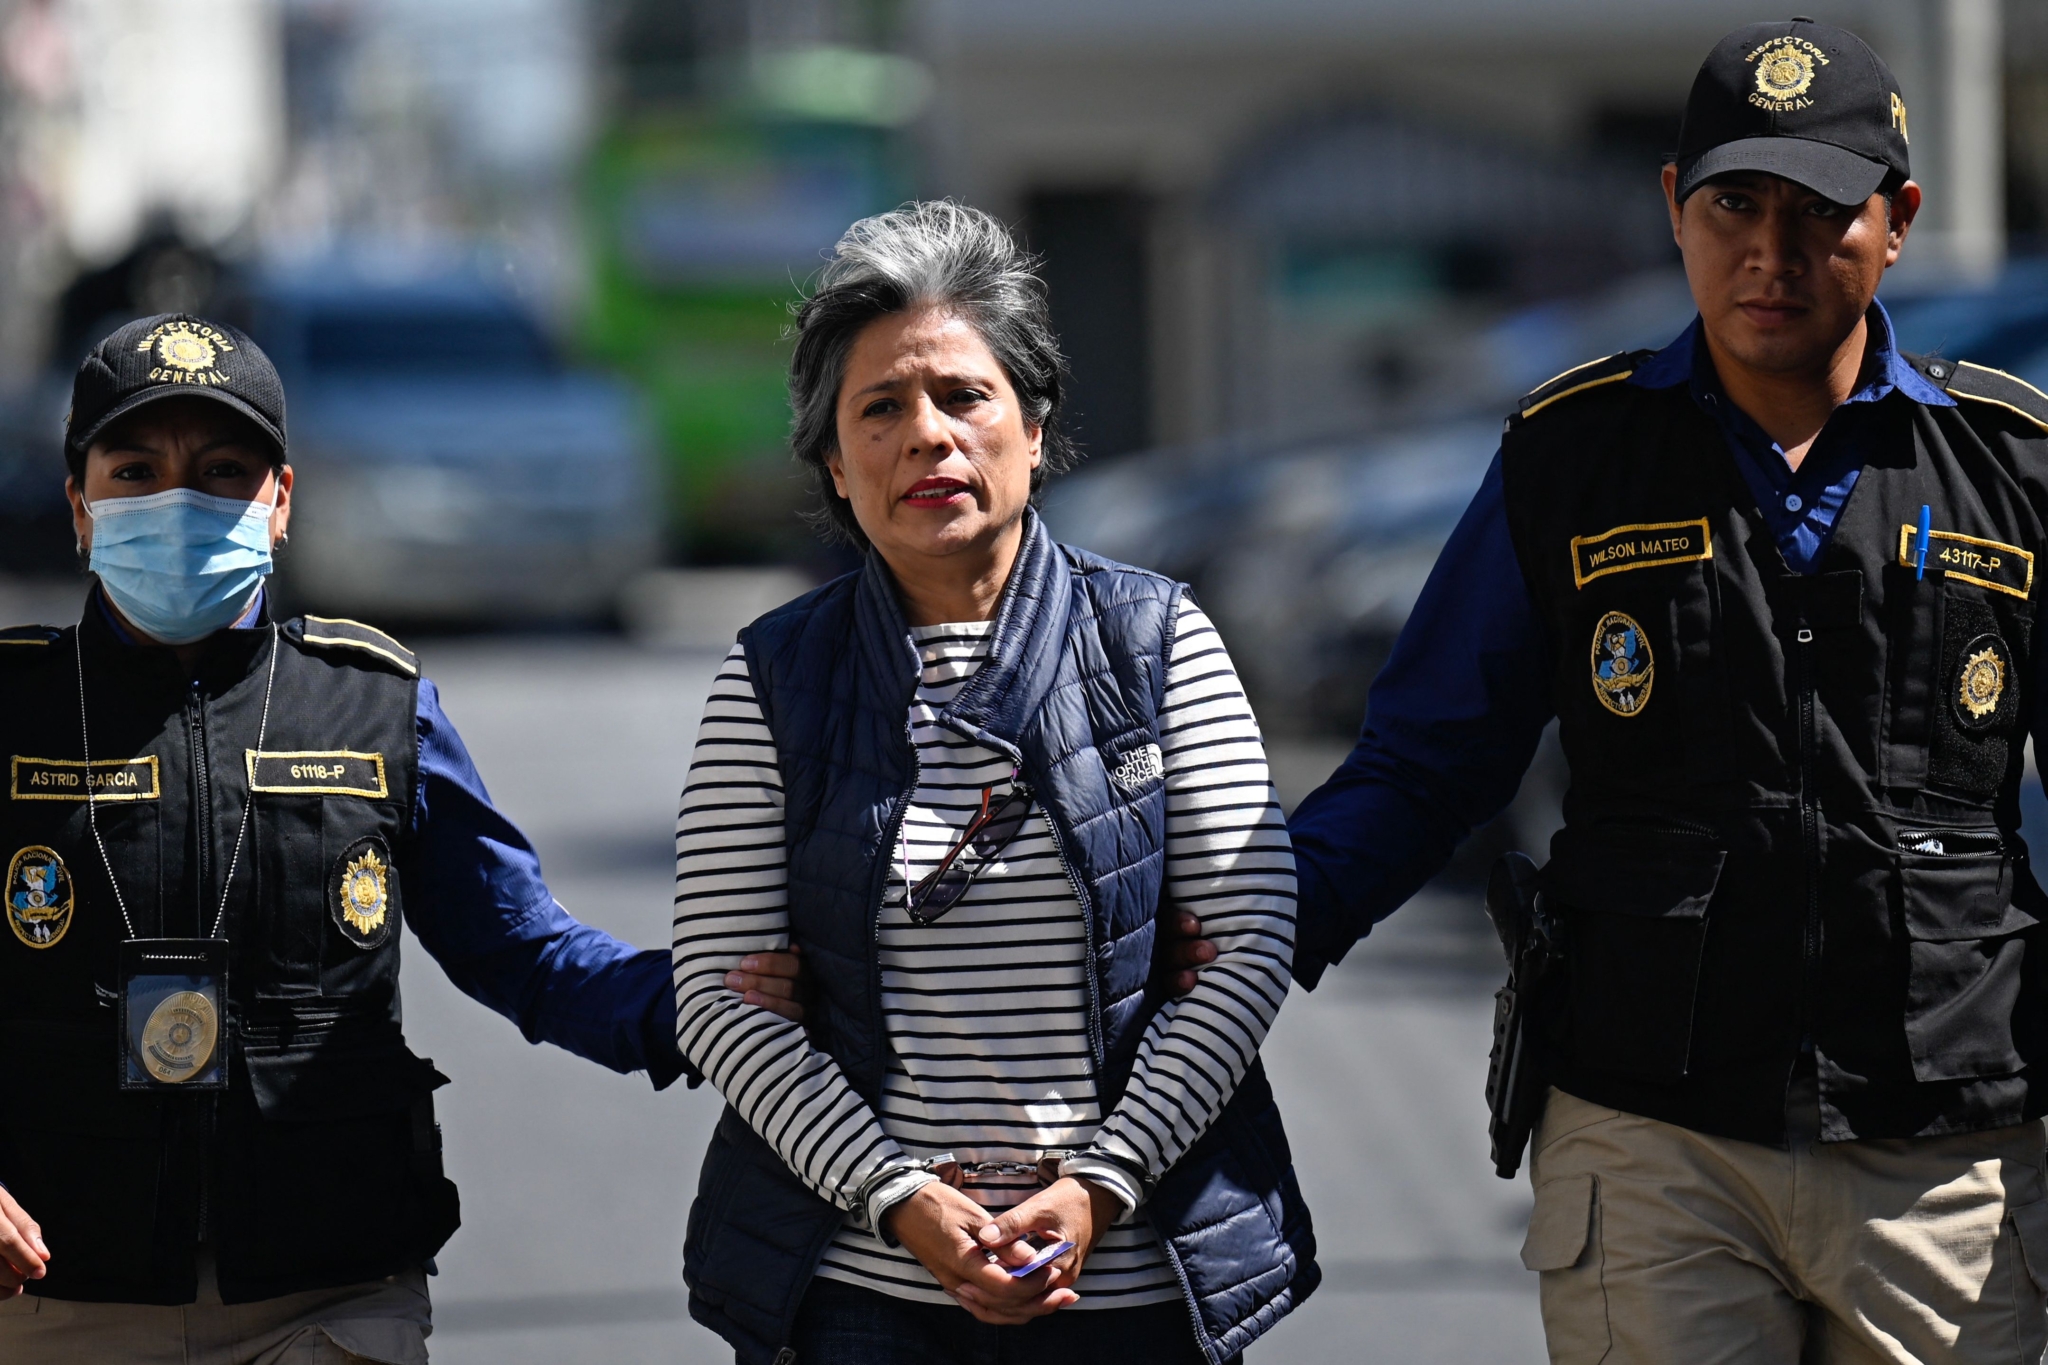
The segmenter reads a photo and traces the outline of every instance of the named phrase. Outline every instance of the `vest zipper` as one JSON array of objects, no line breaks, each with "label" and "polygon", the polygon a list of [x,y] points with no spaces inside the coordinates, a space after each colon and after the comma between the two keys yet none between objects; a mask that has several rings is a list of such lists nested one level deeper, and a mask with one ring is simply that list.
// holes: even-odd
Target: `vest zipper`
[{"label": "vest zipper", "polygon": [[[910,781],[898,798],[882,843],[885,854],[880,880],[880,894],[876,897],[871,918],[871,1025],[877,1048],[887,1049],[887,1029],[882,1002],[884,997],[880,974],[881,907],[886,896],[889,876],[899,864],[896,853],[909,805],[921,781],[921,761],[906,708],[904,735],[912,759]],[[884,1057],[880,1085],[886,1085],[887,1062]],[[909,888],[907,881],[903,892],[907,899]]]},{"label": "vest zipper", "polygon": [[[188,691],[187,727],[195,789],[193,826],[195,850],[193,885],[194,889],[195,938],[208,936],[204,917],[210,873],[212,824],[210,767],[208,763],[203,693],[200,680],[194,678]],[[210,1237],[211,1156],[214,1112],[211,1095],[199,1094],[191,1097],[198,1167],[198,1203],[194,1243],[204,1245]]]},{"label": "vest zipper", "polygon": [[1811,648],[1815,635],[1802,619],[1796,635],[1799,724],[1800,815],[1806,910],[1803,938],[1803,988],[1800,1010],[1801,1031],[1800,1052],[1812,1049],[1813,1005],[1822,948],[1822,931],[1820,905],[1821,827],[1814,778],[1816,739],[1815,695]]},{"label": "vest zipper", "polygon": [[[1089,996],[1088,1032],[1091,1050],[1091,1069],[1097,1085],[1097,1102],[1105,1120],[1109,1114],[1100,1087],[1102,1071],[1106,1064],[1106,1044],[1102,1031],[1102,1015],[1096,958],[1095,926],[1091,901],[1069,858],[1064,839],[1049,807],[1040,803],[1056,855],[1075,895],[1083,917],[1084,933],[1084,974]],[[1033,782],[1034,791],[1038,790],[1038,784]]]},{"label": "vest zipper", "polygon": [[[1101,1089],[1101,1076],[1106,1063],[1106,1043],[1102,1031],[1102,1015],[1095,947],[1095,926],[1091,902],[1069,859],[1064,839],[1049,807],[1042,807],[1056,854],[1075,893],[1084,921],[1084,973],[1089,995],[1089,1036],[1091,1048],[1091,1066],[1096,1082],[1098,1108],[1105,1122],[1111,1112]],[[1199,1305],[1180,1255],[1169,1238],[1161,1236],[1159,1242],[1175,1274],[1193,1325],[1205,1342],[1214,1342],[1203,1321]]]},{"label": "vest zipper", "polygon": [[207,931],[203,920],[209,880],[212,825],[210,770],[208,762],[201,687],[199,680],[195,679],[190,684],[187,709],[188,746],[190,751],[195,792],[193,827],[194,833],[194,893],[195,937],[205,937]]}]

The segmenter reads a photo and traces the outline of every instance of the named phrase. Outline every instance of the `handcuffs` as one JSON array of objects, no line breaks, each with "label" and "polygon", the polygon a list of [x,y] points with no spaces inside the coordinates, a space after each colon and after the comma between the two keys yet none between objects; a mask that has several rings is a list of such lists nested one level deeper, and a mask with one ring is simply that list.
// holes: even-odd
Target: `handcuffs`
[{"label": "handcuffs", "polygon": [[912,1163],[910,1168],[924,1170],[952,1188],[964,1188],[971,1176],[1034,1176],[1041,1186],[1049,1186],[1061,1178],[1060,1166],[1066,1159],[1081,1154],[1077,1149],[1054,1149],[1043,1152],[1035,1162],[998,1161],[960,1162],[951,1151]]}]

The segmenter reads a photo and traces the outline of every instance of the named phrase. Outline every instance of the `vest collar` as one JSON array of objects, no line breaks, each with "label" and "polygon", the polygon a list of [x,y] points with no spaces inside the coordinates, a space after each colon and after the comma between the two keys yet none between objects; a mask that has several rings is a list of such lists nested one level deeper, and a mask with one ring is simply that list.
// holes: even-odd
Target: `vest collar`
[{"label": "vest collar", "polygon": [[[1925,378],[1897,347],[1894,325],[1882,303],[1874,299],[1866,315],[1870,326],[1871,344],[1866,378],[1847,403],[1877,402],[1895,390],[1923,405],[1953,407],[1956,400]],[[1627,380],[1631,386],[1656,389],[1689,385],[1697,402],[1708,392],[1719,393],[1719,382],[1707,357],[1702,320],[1697,316],[1675,340],[1639,365]]]},{"label": "vest collar", "polygon": [[[1019,552],[1000,598],[988,658],[937,720],[964,738],[1022,762],[1021,737],[1052,685],[1072,612],[1071,571],[1034,509],[1026,508]],[[870,550],[856,597],[856,636],[864,665],[882,679],[901,679],[906,709],[923,667],[903,613],[893,576],[879,555]]]},{"label": "vest collar", "polygon": [[211,695],[217,695],[251,674],[270,639],[267,593],[260,591],[248,612],[236,623],[198,642],[199,653],[188,671],[171,646],[137,640],[113,618],[101,586],[94,581],[76,628],[86,657],[111,669],[119,676],[145,686],[170,686],[182,689],[196,681]]}]

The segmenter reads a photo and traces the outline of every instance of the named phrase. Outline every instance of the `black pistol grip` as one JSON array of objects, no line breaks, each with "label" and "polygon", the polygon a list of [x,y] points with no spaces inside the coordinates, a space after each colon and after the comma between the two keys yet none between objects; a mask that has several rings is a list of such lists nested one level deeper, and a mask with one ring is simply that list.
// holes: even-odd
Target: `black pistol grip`
[{"label": "black pistol grip", "polygon": [[1496,996],[1493,1038],[1486,1089],[1491,1155],[1498,1177],[1514,1178],[1547,1092],[1539,1067],[1532,994],[1548,974],[1550,943],[1539,921],[1538,868],[1526,855],[1511,851],[1497,860],[1488,880],[1486,907],[1507,956],[1508,979]]},{"label": "black pistol grip", "polygon": [[1485,907],[1498,935],[1511,970],[1516,965],[1533,923],[1538,871],[1533,861],[1521,852],[1509,852],[1499,858],[1490,872],[1485,897]]}]

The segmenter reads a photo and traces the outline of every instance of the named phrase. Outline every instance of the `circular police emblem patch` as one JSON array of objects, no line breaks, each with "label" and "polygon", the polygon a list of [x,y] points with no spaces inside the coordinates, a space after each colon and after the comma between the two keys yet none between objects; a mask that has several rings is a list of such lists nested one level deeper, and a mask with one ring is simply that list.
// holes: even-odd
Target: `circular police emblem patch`
[{"label": "circular police emblem patch", "polygon": [[1591,655],[1591,683],[1601,705],[1614,714],[1626,717],[1639,715],[1648,702],[1654,680],[1654,660],[1652,650],[1638,622],[1623,612],[1609,612],[1600,619],[1593,636]]},{"label": "circular police emblem patch", "polygon": [[1957,681],[1955,701],[1958,721],[1967,729],[1981,730],[1992,724],[2007,687],[2009,668],[2005,643],[1997,636],[1987,634],[1976,638],[1965,647]]},{"label": "circular police emblem patch", "polygon": [[1789,37],[1754,51],[1749,58],[1755,65],[1755,91],[1750,100],[1753,105],[1776,112],[1786,112],[1807,107],[1813,102],[1806,97],[1814,81],[1818,64],[1823,66],[1827,60],[1813,44]]},{"label": "circular police emblem patch", "polygon": [[354,842],[337,860],[330,884],[330,900],[334,921],[351,943],[368,950],[382,945],[391,932],[394,871],[389,862],[389,850],[382,839],[374,836]]},{"label": "circular police emblem patch", "polygon": [[216,350],[209,340],[184,326],[176,326],[156,337],[156,347],[159,361],[162,365],[190,372],[212,368],[216,360]]},{"label": "circular police emblem patch", "polygon": [[15,852],[7,868],[5,893],[7,919],[15,937],[29,948],[43,949],[55,946],[64,936],[72,922],[75,900],[70,874],[57,853],[48,847],[30,846]]},{"label": "circular police emblem patch", "polygon": [[1789,101],[1806,92],[1813,82],[1814,68],[1811,59],[1788,41],[1759,55],[1756,65],[1756,87],[1759,94],[1775,101]]}]

